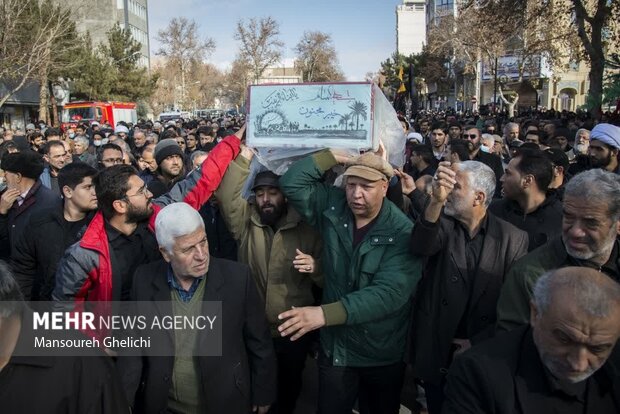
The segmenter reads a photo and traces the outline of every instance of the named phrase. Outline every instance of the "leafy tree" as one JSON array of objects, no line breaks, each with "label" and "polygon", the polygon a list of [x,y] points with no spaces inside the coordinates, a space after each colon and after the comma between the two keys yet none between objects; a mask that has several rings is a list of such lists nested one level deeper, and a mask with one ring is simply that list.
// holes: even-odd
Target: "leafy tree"
[{"label": "leafy tree", "polygon": [[297,54],[297,58],[294,64],[302,71],[303,80],[307,82],[316,82],[339,81],[344,80],[344,76],[339,67],[337,55],[332,39],[330,35],[319,31],[307,31],[294,49]]},{"label": "leafy tree", "polygon": [[108,43],[100,46],[101,54],[110,61],[112,70],[116,76],[115,82],[112,83],[110,94],[111,99],[135,101],[150,96],[154,89],[156,82],[156,78],[149,76],[146,67],[138,67],[138,61],[141,55],[141,44],[134,39],[128,29],[122,29],[117,23],[108,33]]},{"label": "leafy tree", "polygon": [[76,58],[83,65],[73,79],[73,96],[85,99],[115,100],[126,101],[137,101],[148,98],[153,92],[157,81],[157,75],[150,76],[146,68],[138,66],[141,47],[139,43],[133,39],[129,30],[123,29],[117,23],[108,33],[107,44],[101,44],[94,52],[90,47],[90,37],[85,38],[86,45]]},{"label": "leafy tree", "polygon": [[71,89],[72,96],[78,99],[85,100],[96,100],[94,99],[106,100],[110,99],[111,95],[112,85],[117,80],[110,60],[103,57],[97,49],[93,48],[91,39],[89,33],[86,33],[81,40],[82,47],[77,52],[74,58],[79,64],[76,70],[66,76],[72,80]]},{"label": "leafy tree", "polygon": [[280,33],[278,23],[271,17],[258,19],[252,17],[247,24],[244,20],[239,20],[237,24],[237,30],[234,38],[240,42],[240,47],[238,57],[240,62],[248,64],[252,74],[254,82],[257,82],[267,68],[277,63],[281,57],[281,50],[284,45],[278,38]]},{"label": "leafy tree", "polygon": [[384,86],[384,94],[390,98],[394,98],[401,84],[401,80],[397,77],[401,68],[403,68],[403,82],[409,92],[410,84],[410,74],[409,67],[413,65],[414,71],[414,83],[419,92],[422,88],[422,84],[432,85],[436,85],[436,93],[440,95],[447,95],[453,80],[447,69],[448,60],[445,56],[431,54],[425,46],[421,54],[414,54],[407,56],[401,54],[395,53],[385,61],[381,63],[381,74],[385,77]]}]

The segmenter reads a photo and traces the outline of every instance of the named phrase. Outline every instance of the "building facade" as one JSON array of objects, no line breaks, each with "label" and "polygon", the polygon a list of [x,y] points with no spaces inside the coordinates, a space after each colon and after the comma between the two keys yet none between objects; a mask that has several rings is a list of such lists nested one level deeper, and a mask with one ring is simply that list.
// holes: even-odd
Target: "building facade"
[{"label": "building facade", "polygon": [[123,28],[129,29],[134,39],[142,45],[141,54],[138,62],[142,67],[150,68],[150,58],[148,12],[148,0],[79,0],[71,5],[74,11],[77,27],[80,32],[89,31],[93,42],[93,46],[107,42],[107,32],[117,23]]},{"label": "building facade", "polygon": [[396,11],[396,49],[398,53],[406,56],[421,53],[426,40],[426,4],[425,0],[403,0],[403,4],[397,6]]},{"label": "building facade", "polygon": [[457,0],[426,0],[426,24],[428,28],[432,25],[437,25],[440,19],[445,16],[450,15],[456,16],[458,11],[457,4]]},{"label": "building facade", "polygon": [[303,76],[300,70],[293,66],[283,65],[282,66],[270,67],[266,69],[263,73],[261,77],[256,83],[259,84],[266,84],[273,83],[282,84],[303,83]]}]

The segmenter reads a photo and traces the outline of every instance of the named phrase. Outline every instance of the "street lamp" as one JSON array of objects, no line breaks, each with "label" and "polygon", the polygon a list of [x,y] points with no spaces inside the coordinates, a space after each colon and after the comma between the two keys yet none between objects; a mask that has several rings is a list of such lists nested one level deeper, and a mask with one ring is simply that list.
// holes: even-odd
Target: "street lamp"
[{"label": "street lamp", "polygon": [[141,52],[139,51],[137,51],[133,53],[132,54],[120,59],[114,60],[113,59],[113,63],[116,63],[124,61],[128,59],[130,59],[136,56],[141,54]]}]

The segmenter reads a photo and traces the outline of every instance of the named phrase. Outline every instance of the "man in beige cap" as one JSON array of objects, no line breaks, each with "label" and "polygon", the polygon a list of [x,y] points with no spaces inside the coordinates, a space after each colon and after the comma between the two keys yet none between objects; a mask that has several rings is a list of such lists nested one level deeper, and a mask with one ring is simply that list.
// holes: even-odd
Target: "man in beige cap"
[{"label": "man in beige cap", "polygon": [[[355,401],[359,400],[360,412],[377,413],[398,413],[405,366],[403,361],[410,308],[410,298],[421,275],[421,261],[408,253],[408,246],[412,223],[393,203],[385,198],[389,180],[394,174],[392,167],[382,158],[372,153],[353,158],[338,155],[331,151],[323,151],[294,163],[285,175],[280,178],[280,187],[291,205],[314,227],[318,229],[323,239],[323,255],[324,289],[322,305],[297,308],[279,314],[281,335],[296,340],[308,332],[321,327],[321,350],[319,358],[319,413],[351,412]],[[323,181],[324,173],[339,162],[350,165],[344,174],[344,189],[331,186]]]}]

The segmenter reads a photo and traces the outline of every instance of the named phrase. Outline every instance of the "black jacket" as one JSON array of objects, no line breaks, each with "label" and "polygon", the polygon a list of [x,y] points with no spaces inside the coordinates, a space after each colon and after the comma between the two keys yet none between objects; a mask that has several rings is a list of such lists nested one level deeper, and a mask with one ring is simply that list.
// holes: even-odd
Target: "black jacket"
[{"label": "black jacket", "polygon": [[500,180],[504,172],[501,158],[493,154],[487,153],[481,150],[479,150],[475,157],[472,160],[481,162],[491,168],[495,174],[496,178],[496,186],[494,194],[494,198],[500,198],[501,194],[502,184]]},{"label": "black jacket", "polygon": [[527,252],[527,235],[510,224],[487,213],[482,247],[476,273],[472,277],[467,275],[466,240],[466,230],[453,218],[443,215],[438,223],[432,224],[419,219],[413,229],[411,237],[411,253],[428,257],[423,276],[415,297],[414,315],[411,332],[411,339],[414,373],[416,377],[438,385],[450,363],[451,344],[463,317],[468,337],[473,343],[478,335],[483,339],[491,335],[497,317],[496,310],[497,302],[504,277],[511,265]]},{"label": "black jacket", "polygon": [[27,194],[21,206],[16,201],[6,215],[0,214],[0,259],[7,259],[13,254],[16,237],[24,232],[25,228],[31,217],[37,214],[42,210],[62,204],[62,200],[57,194],[43,186],[40,181],[37,181]]},{"label": "black jacket", "polygon": [[[553,403],[558,399],[556,392],[552,391],[546,376],[539,354],[532,337],[532,332],[528,325],[502,334],[473,348],[456,358],[448,376],[445,391],[446,399],[443,406],[443,414],[483,413],[488,414],[546,414],[559,412]],[[618,346],[607,362],[587,381],[596,381],[609,387],[616,404],[616,409],[620,409],[620,384],[618,380],[620,373],[617,356]],[[598,398],[587,398],[588,413],[610,413],[602,408],[597,408]]]},{"label": "black jacket", "polygon": [[230,260],[237,261],[238,251],[238,246],[236,241],[231,234],[217,205],[213,206],[210,202],[204,204],[199,211],[205,225],[209,247],[209,252],[211,256]]},{"label": "black jacket", "polygon": [[528,233],[529,241],[528,251],[531,251],[545,243],[561,233],[562,213],[562,202],[554,195],[549,195],[541,205],[534,211],[526,215],[517,202],[512,200],[506,199],[494,200],[489,207],[489,211],[496,216],[512,224],[518,228]]},{"label": "black jacket", "polygon": [[[198,357],[199,373],[202,378],[202,391],[207,413],[248,414],[252,405],[264,406],[272,403],[276,396],[276,361],[271,337],[264,313],[264,305],[261,301],[247,266],[223,259],[211,258],[205,286],[204,301],[222,301],[222,357]],[[119,358],[117,363],[128,398],[134,406],[136,413],[158,413],[166,409],[174,362],[174,357],[162,357],[145,356]],[[171,292],[167,282],[168,263],[161,260],[140,267],[136,271],[132,288],[132,300],[145,301],[170,302]],[[165,338],[157,337],[151,341],[174,340],[164,333]],[[166,314],[172,314],[171,306]],[[200,335],[199,341],[206,339]]]},{"label": "black jacket", "polygon": [[55,275],[57,267],[66,249],[78,240],[95,212],[88,214],[80,226],[72,226],[63,218],[63,206],[42,211],[30,220],[22,234],[18,235],[11,260],[11,265],[16,279],[26,300],[41,300],[50,301],[52,292],[55,286]]},{"label": "black jacket", "polygon": [[[43,413],[48,414],[129,414],[129,408],[112,360],[102,353],[98,356],[71,356],[71,352],[67,350],[67,356],[12,356],[8,364],[0,372],[0,412],[15,414]],[[32,337],[31,332],[21,332],[16,349],[30,349]],[[22,330],[25,325],[27,321],[23,321]]]}]

